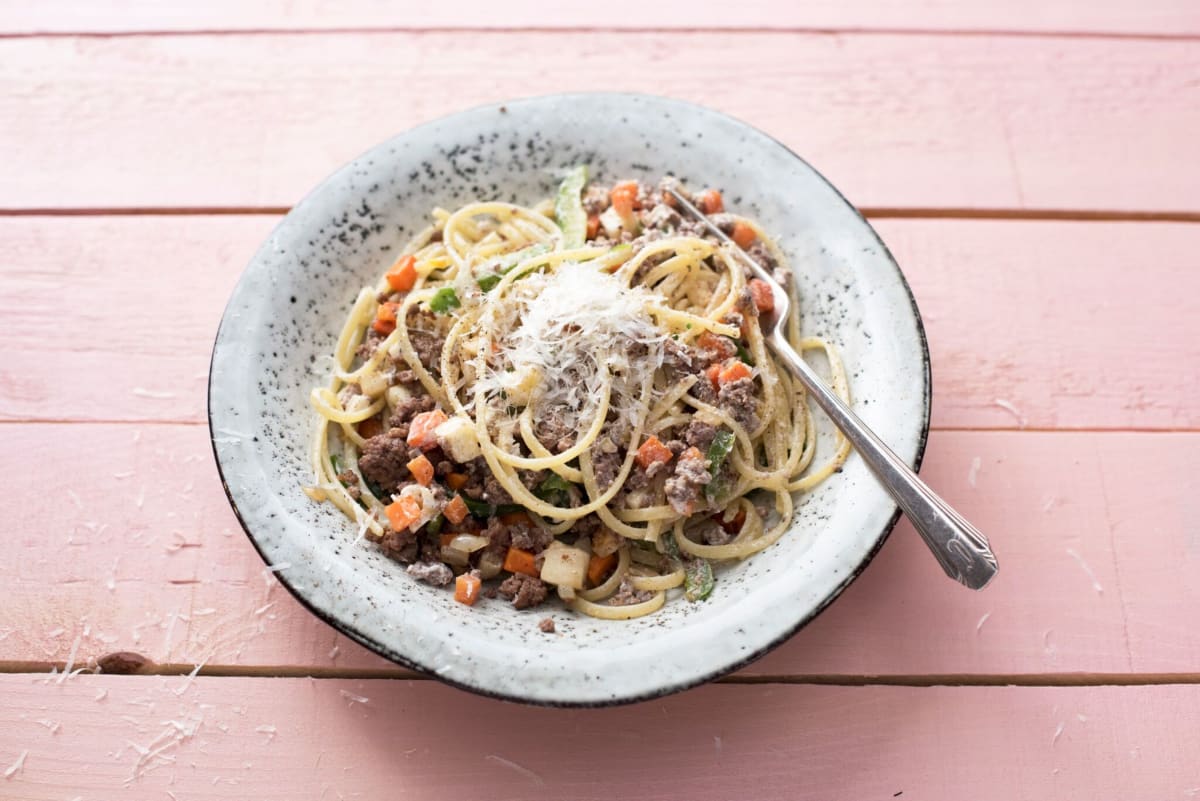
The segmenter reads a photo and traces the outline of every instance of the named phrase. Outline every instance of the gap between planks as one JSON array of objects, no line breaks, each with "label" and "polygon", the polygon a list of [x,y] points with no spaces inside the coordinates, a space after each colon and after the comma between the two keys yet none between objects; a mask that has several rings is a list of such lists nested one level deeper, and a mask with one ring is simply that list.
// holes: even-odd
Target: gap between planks
[{"label": "gap between planks", "polygon": [[[855,207],[864,217],[878,219],[1064,221],[1099,222],[1155,222],[1200,223],[1200,212],[1166,211],[1122,211],[1118,210],[921,207],[863,207]],[[154,216],[281,216],[291,212],[291,207],[273,206],[241,207],[201,206],[194,207],[179,206],[175,207],[146,207],[0,208],[0,217],[77,217],[100,216],[123,217]]]},{"label": "gap between planks", "polygon": [[[1083,427],[1062,426],[1058,427],[1042,426],[1023,426],[1015,424],[1008,427],[948,426],[934,424],[929,427],[930,432],[991,434],[989,433],[1072,434],[1188,434],[1200,433],[1200,428],[1182,427],[1167,428],[1130,426],[1112,427],[1087,426]],[[121,419],[95,418],[63,418],[59,419],[43,418],[32,419],[18,418],[0,418],[0,425],[81,425],[164,426],[208,426],[208,420],[203,418],[191,419],[125,418]]]},{"label": "gap between planks", "polygon": [[63,31],[24,31],[0,33],[0,39],[72,38],[203,37],[210,36],[341,35],[436,34],[608,34],[617,33],[646,34],[718,34],[722,33],[881,36],[998,37],[1053,39],[1100,39],[1150,41],[1200,41],[1199,34],[1103,31],[983,29],[829,26],[811,26],[715,25],[686,27],[589,25],[563,26],[442,26],[335,27],[321,28],[220,28],[185,30]]},{"label": "gap between planks", "polygon": [[[1200,685],[1200,673],[1067,673],[989,674],[783,674],[729,675],[713,680],[725,684],[782,684],[791,685],[928,687],[943,686],[988,687],[1010,686],[1029,687],[1153,686],[1166,685]],[[434,681],[436,677],[404,668],[349,668],[301,666],[202,665],[197,672],[195,664],[185,662],[159,664],[145,667],[128,676],[176,676],[193,674],[211,678],[306,678],[340,680],[361,680],[390,679],[412,681]],[[60,661],[0,661],[0,675],[51,675],[52,670],[61,672],[67,663]],[[85,669],[80,675],[127,675],[92,673]]]}]

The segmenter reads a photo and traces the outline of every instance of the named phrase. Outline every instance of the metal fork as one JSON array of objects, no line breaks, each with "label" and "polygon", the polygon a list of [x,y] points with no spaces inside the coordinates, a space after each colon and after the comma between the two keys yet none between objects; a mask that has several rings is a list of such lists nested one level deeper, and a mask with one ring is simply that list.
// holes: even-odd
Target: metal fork
[{"label": "metal fork", "polygon": [[790,345],[784,333],[791,298],[772,276],[678,191],[668,188],[669,193],[683,210],[700,222],[756,276],[764,281],[773,293],[775,307],[772,318],[762,320],[767,333],[766,343],[772,351],[804,385],[820,407],[846,437],[907,516],[948,575],[971,589],[983,589],[998,571],[997,561],[985,536],[954,510],[925,484],[825,383]]}]

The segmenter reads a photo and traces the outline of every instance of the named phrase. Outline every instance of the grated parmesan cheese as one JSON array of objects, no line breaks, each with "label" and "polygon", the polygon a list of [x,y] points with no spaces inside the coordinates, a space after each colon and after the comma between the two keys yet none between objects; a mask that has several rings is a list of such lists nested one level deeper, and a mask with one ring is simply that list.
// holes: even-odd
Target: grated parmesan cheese
[{"label": "grated parmesan cheese", "polygon": [[23,770],[25,761],[29,753],[28,749],[25,749],[19,756],[15,762],[4,771],[3,775],[6,780],[11,779],[14,775]]},{"label": "grated parmesan cheese", "polygon": [[[504,345],[503,359],[476,382],[474,390],[500,402],[499,391],[516,392],[516,402],[533,406],[537,417],[555,411],[568,426],[577,425],[595,411],[604,381],[612,380],[611,407],[619,413],[631,410],[639,402],[643,380],[662,365],[666,332],[655,325],[648,310],[658,297],[643,287],[628,287],[618,278],[591,265],[568,263],[551,272],[529,274],[511,287],[505,297],[496,299],[481,319],[481,329]],[[534,385],[526,404],[522,388],[531,381]]]}]

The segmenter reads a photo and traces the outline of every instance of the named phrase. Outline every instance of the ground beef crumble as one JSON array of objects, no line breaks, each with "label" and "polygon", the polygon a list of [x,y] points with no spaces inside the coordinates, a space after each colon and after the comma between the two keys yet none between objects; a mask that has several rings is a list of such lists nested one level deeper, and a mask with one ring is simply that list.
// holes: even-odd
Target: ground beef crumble
[{"label": "ground beef crumble", "polygon": [[513,605],[517,610],[539,605],[547,598],[548,588],[541,580],[522,573],[514,573],[502,582],[498,590],[500,595],[512,601]]},{"label": "ground beef crumble", "polygon": [[685,452],[677,462],[673,475],[666,480],[664,488],[668,502],[677,514],[686,515],[693,514],[702,504],[700,500],[703,489],[711,480],[708,459],[702,455],[696,456]]},{"label": "ground beef crumble", "polygon": [[408,566],[407,573],[418,580],[437,586],[445,586],[455,579],[453,572],[447,565],[440,562],[418,562]]},{"label": "ground beef crumble", "polygon": [[441,331],[438,315],[419,306],[415,306],[410,309],[407,320],[407,331],[409,339],[421,365],[432,374],[439,375],[441,355],[446,338]]},{"label": "ground beef crumble", "polygon": [[389,431],[394,437],[403,438],[407,437],[412,419],[421,413],[433,410],[436,406],[434,399],[423,393],[402,400],[395,408],[388,420]]},{"label": "ground beef crumble", "polygon": [[539,418],[534,427],[534,431],[537,438],[545,447],[553,453],[560,453],[567,450],[575,444],[577,432],[577,426],[571,424],[566,421],[566,410],[560,407],[554,407]]},{"label": "ground beef crumble", "polygon": [[516,524],[511,527],[511,545],[516,548],[534,553],[539,553],[545,550],[554,539],[553,534],[538,526],[531,524]]},{"label": "ground beef crumble", "polygon": [[737,531],[729,531],[715,519],[708,519],[688,531],[688,536],[691,540],[714,546],[719,545],[724,545],[732,541],[737,535]]},{"label": "ground beef crumble", "polygon": [[409,460],[407,443],[403,437],[393,435],[389,432],[367,439],[359,456],[359,467],[366,479],[385,493],[395,492],[401,482],[411,477],[407,465]]},{"label": "ground beef crumble", "polygon": [[653,597],[654,593],[646,590],[636,590],[630,583],[628,578],[624,578],[620,584],[617,590],[607,601],[607,605],[618,606],[630,605],[646,601]]},{"label": "ground beef crumble", "polygon": [[742,378],[723,385],[718,394],[718,402],[737,422],[749,431],[753,431],[759,424],[757,409],[756,389],[752,378]]},{"label": "ground beef crumble", "polygon": [[625,458],[610,437],[604,436],[598,439],[591,452],[593,467],[597,484],[602,491],[607,490],[618,475]]},{"label": "ground beef crumble", "polygon": [[696,419],[693,419],[685,430],[683,435],[687,446],[695,447],[702,452],[707,452],[717,432],[717,427]]}]

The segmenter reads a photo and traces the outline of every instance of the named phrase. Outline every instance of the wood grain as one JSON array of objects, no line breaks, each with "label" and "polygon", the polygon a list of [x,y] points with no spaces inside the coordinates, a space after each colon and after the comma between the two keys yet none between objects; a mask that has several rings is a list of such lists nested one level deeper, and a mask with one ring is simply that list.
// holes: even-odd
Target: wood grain
[{"label": "wood grain", "polygon": [[809,159],[855,202],[866,207],[1112,211],[1134,213],[1196,213],[1200,167],[1191,147],[1200,125],[1200,51],[1193,42],[1072,38],[766,33],[472,33],[469,48],[455,32],[92,38],[12,38],[0,41],[0,145],[10,167],[0,190],[0,209],[288,207],[331,171],[370,146],[423,121],[479,103],[568,90],[629,90],[666,94],[720,108],[769,132]]},{"label": "wood grain", "polygon": [[461,28],[472,29],[541,28],[648,28],[693,29],[798,28],[1111,33],[1124,35],[1155,34],[1177,35],[1200,32],[1200,16],[1188,0],[1158,0],[1142,3],[1102,0],[1083,7],[1068,0],[960,3],[952,0],[874,0],[854,3],[820,0],[794,4],[777,0],[746,0],[737,4],[698,3],[675,0],[648,4],[622,0],[601,4],[566,3],[552,8],[527,0],[506,3],[499,15],[495,3],[467,0],[453,4],[385,4],[368,0],[353,0],[332,5],[320,0],[269,0],[250,4],[221,0],[201,4],[173,1],[137,0],[106,9],[80,0],[49,0],[7,8],[0,31],[21,33],[225,30],[276,30]]},{"label": "wood grain", "polygon": [[1200,687],[947,688],[768,686],[710,686],[667,699],[617,709],[565,711],[502,704],[429,683],[295,679],[79,677],[58,685],[30,676],[0,676],[0,766],[7,768],[25,754],[23,765],[2,786],[6,797],[34,801],[70,798],[179,799],[411,798],[428,799],[659,799],[722,799],[751,796],[757,799],[959,798],[965,792],[978,801],[1053,798],[1062,801],[1187,799],[1200,789],[1194,722],[1200,714]]},{"label": "wood grain", "polygon": [[[1200,225],[885,219],[874,222],[909,277],[925,319],[934,367],[934,425],[943,428],[1200,428],[1200,372],[1183,366],[1200,363],[1200,338],[1191,295],[1179,291],[1194,272],[1193,253],[1200,251]],[[0,314],[9,324],[0,328],[0,419],[203,421],[208,361],[221,310],[241,270],[278,218],[257,216],[173,217],[0,218],[0,240],[14,269],[0,271]],[[63,327],[64,301],[84,297],[72,310],[70,336]],[[64,390],[83,382],[88,392]]]},{"label": "wood grain", "polygon": [[[1200,606],[1200,586],[1194,581],[1200,549],[1192,523],[1200,512],[1196,501],[1178,497],[1178,478],[1200,472],[1200,434],[945,432],[933,436],[922,475],[993,539],[1002,567],[999,579],[983,593],[970,593],[945,578],[907,523],[901,525],[861,579],[835,605],[788,644],[746,670],[746,675],[991,675],[1195,673],[1200,663],[1200,638],[1190,611]],[[4,467],[13,480],[12,497],[36,497],[47,489],[46,473],[29,467],[29,460],[65,465],[83,481],[64,480],[48,500],[15,508],[0,538],[0,584],[7,588],[0,607],[0,662],[15,667],[66,662],[74,650],[77,665],[116,651],[140,652],[156,662],[291,673],[387,669],[388,663],[352,645],[305,610],[272,581],[230,512],[215,472],[205,430],[197,425],[5,425]]]},{"label": "wood grain", "polygon": [[[1185,799],[1200,797],[1196,721],[1200,720],[1199,501],[1191,488],[1200,467],[1200,330],[1195,318],[1200,112],[1200,7],[1192,0],[1049,0],[683,3],[532,3],[386,4],[368,0],[45,2],[8,4],[0,16],[0,247],[0,465],[9,477],[0,533],[0,797],[7,799],[448,798],[841,799]],[[993,538],[1003,570],[993,588],[972,595],[945,579],[906,523],[839,602],[793,639],[729,681],[628,708],[584,711],[534,709],[493,702],[412,677],[321,624],[269,576],[225,503],[202,424],[208,353],[222,307],[241,269],[279,215],[339,164],[411,125],[478,103],[567,90],[631,90],[671,95],[727,110],[783,140],[879,217],[877,226],[907,272],[924,313],[935,364],[935,427],[923,475]],[[50,675],[122,650],[145,654],[155,675]]]}]

